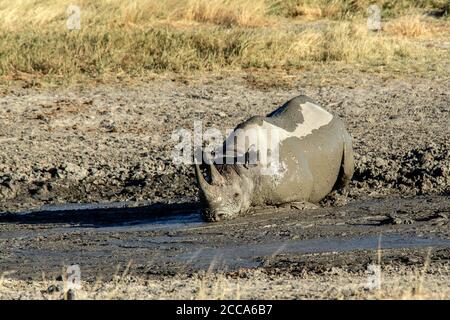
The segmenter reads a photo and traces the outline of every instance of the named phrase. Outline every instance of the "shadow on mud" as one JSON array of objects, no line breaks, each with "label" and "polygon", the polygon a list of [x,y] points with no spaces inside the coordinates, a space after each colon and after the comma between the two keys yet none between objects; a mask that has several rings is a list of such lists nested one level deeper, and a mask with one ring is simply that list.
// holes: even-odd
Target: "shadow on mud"
[{"label": "shadow on mud", "polygon": [[90,227],[98,228],[112,226],[144,224],[152,223],[163,224],[173,224],[190,221],[195,222],[202,222],[200,213],[201,207],[200,203],[190,202],[184,203],[174,203],[170,204],[160,203],[131,207],[129,203],[93,204],[71,204],[56,206],[45,206],[36,211],[20,213],[0,213],[0,223],[37,224],[73,224],[79,227]]}]

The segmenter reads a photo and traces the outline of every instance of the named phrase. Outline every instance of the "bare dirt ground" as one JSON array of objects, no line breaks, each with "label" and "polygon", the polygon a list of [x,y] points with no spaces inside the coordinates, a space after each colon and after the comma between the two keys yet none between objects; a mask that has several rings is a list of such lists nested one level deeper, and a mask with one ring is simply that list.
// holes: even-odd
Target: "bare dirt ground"
[{"label": "bare dirt ground", "polygon": [[[46,287],[60,277],[63,266],[76,263],[80,265],[87,290],[86,297],[104,297],[110,293],[91,287],[101,278],[101,287],[112,286],[125,292],[131,282],[148,289],[108,297],[140,297],[168,297],[170,292],[177,292],[173,297],[234,297],[313,298],[390,297],[383,293],[364,292],[360,284],[365,281],[367,266],[377,261],[380,251],[382,257],[380,262],[389,279],[400,279],[402,296],[419,298],[417,283],[405,291],[405,279],[422,270],[433,297],[449,298],[450,230],[449,225],[450,203],[450,108],[449,79],[407,76],[367,75],[350,69],[330,72],[300,72],[294,75],[276,74],[270,76],[257,74],[208,76],[193,80],[188,77],[162,78],[126,85],[122,83],[61,89],[17,88],[0,88],[0,248],[0,273],[6,276],[0,286],[0,297],[19,298],[52,298],[57,290],[49,292]],[[228,222],[207,225],[201,221],[193,170],[188,166],[175,166],[172,162],[172,131],[181,128],[192,129],[194,120],[202,120],[204,127],[231,128],[250,116],[268,113],[287,100],[299,94],[309,95],[323,106],[343,118],[354,140],[356,170],[349,192],[331,194],[318,209],[301,211],[294,208],[257,208],[248,216]],[[245,287],[260,288],[261,295],[234,293],[223,296],[210,293],[219,280],[234,287],[238,281],[247,281]],[[351,288],[341,285],[341,279],[357,279],[358,285]],[[281,289],[273,289],[272,293],[262,290],[279,281]],[[71,202],[90,203],[84,206],[57,206]],[[121,283],[114,282],[115,275],[125,273]],[[296,283],[310,283],[303,292]],[[319,286],[329,283],[327,294]],[[109,202],[117,204],[94,205]]]},{"label": "bare dirt ground", "polygon": [[134,85],[101,85],[67,89],[44,89],[2,88],[0,102],[0,159],[0,211],[24,210],[48,203],[130,201],[173,202],[183,198],[195,199],[197,192],[192,168],[186,166],[174,167],[171,155],[175,142],[171,140],[171,134],[178,128],[192,129],[194,120],[202,121],[204,128],[232,129],[240,122],[254,115],[268,113],[287,100],[299,94],[306,94],[344,119],[353,138],[356,155],[356,173],[349,197],[368,197],[395,193],[405,195],[436,193],[441,194],[449,191],[449,79],[396,78],[391,76],[373,76],[346,70],[336,73],[300,72],[297,76],[271,77],[260,75],[206,77],[197,81],[187,78],[150,81]]},{"label": "bare dirt ground", "polygon": [[[321,274],[313,272],[305,272],[300,276],[287,273],[280,275],[267,274],[264,270],[259,269],[237,273],[220,273],[185,275],[178,275],[170,277],[146,279],[127,275],[123,276],[119,275],[114,280],[107,282],[99,281],[82,283],[82,289],[76,291],[76,298],[81,299],[365,299],[449,299],[450,293],[449,271],[448,266],[437,265],[429,268],[387,267],[383,269],[382,280],[382,290],[368,290],[367,272],[349,272],[341,268],[335,268]],[[17,280],[5,277],[0,284],[0,297],[12,299],[47,299],[51,300],[64,298],[64,282],[46,278],[37,281]]]}]

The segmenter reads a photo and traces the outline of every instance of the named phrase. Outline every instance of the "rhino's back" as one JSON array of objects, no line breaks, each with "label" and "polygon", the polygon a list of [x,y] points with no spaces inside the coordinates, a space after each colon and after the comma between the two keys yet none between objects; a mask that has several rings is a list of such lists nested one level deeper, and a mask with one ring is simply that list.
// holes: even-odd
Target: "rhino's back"
[{"label": "rhino's back", "polygon": [[330,123],[333,119],[333,115],[315,103],[308,96],[299,96],[292,99],[268,115],[265,120],[285,132],[284,135],[295,136],[293,137],[302,138],[310,134],[315,130]]},{"label": "rhino's back", "polygon": [[[298,194],[298,200],[305,200],[313,202],[319,201],[331,191],[338,177],[342,160],[343,148],[343,136],[345,129],[341,120],[314,103],[309,97],[301,96],[291,100],[267,116],[265,120],[282,132],[280,144],[280,158],[281,164],[290,162],[289,169],[282,179],[278,180],[272,192],[278,199],[292,200]],[[307,160],[298,164],[291,160],[293,156]],[[306,166],[310,176],[304,173]],[[265,179],[272,180],[271,176]],[[272,185],[271,181],[266,181]]]},{"label": "rhino's back", "polygon": [[342,121],[335,116],[328,124],[314,131],[314,133],[298,140],[298,147],[301,151],[306,159],[313,178],[313,187],[309,201],[313,202],[317,202],[324,198],[333,188],[338,178],[343,158],[344,133],[345,129]]},{"label": "rhino's back", "polygon": [[[275,162],[275,174],[271,175],[261,174],[261,168],[265,168],[264,164],[255,167],[251,167],[252,175],[257,182],[258,190],[255,195],[254,202],[258,204],[265,202],[274,204],[278,203],[303,200],[317,202],[327,195],[332,189],[338,177],[343,155],[343,140],[344,126],[340,119],[314,103],[309,97],[299,96],[289,101],[265,117],[257,116],[251,118],[236,127],[241,130],[236,134],[241,137],[241,141],[253,141],[245,138],[251,131],[257,129],[258,140],[264,140],[267,136],[267,132],[271,132],[271,136],[276,133],[276,143],[279,147],[279,161]],[[248,152],[249,144],[245,143],[241,145],[227,144],[226,153],[231,156],[242,155]]]}]

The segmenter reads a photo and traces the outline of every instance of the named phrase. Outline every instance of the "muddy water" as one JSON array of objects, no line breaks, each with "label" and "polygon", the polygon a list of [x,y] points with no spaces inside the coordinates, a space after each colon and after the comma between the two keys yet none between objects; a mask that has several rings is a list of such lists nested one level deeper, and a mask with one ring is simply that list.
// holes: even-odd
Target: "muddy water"
[{"label": "muddy water", "polygon": [[[264,208],[256,214],[221,223],[206,223],[201,220],[198,204],[151,205],[134,207],[129,203],[118,203],[107,205],[77,205],[58,207],[46,207],[42,210],[18,214],[0,214],[0,272],[16,269],[18,277],[32,277],[41,276],[42,272],[52,274],[60,272],[62,266],[77,263],[87,275],[112,274],[114,268],[132,262],[136,273],[164,274],[205,269],[235,270],[240,268],[263,267],[275,261],[289,268],[291,256],[301,261],[305,257],[316,259],[315,264],[329,263],[328,255],[336,256],[350,254],[354,257],[362,255],[365,260],[380,248],[388,252],[419,252],[429,248],[441,252],[440,259],[449,259],[450,238],[448,220],[450,201],[446,196],[362,200],[342,207],[300,211],[289,209]],[[345,263],[358,263],[351,259]]]},{"label": "muddy water", "polygon": [[[170,216],[166,218],[156,218],[141,220],[137,220],[118,223],[114,223],[111,225],[93,226],[85,225],[75,225],[57,226],[38,232],[39,236],[50,236],[65,235],[69,233],[86,232],[106,233],[113,232],[125,232],[148,231],[159,230],[164,229],[173,230],[185,227],[192,227],[199,226],[205,223],[201,218],[199,213],[189,213],[182,215]],[[24,230],[24,231],[3,232],[0,236],[0,240],[3,239],[21,238],[22,239],[27,238],[31,239],[37,236],[35,231]]]},{"label": "muddy water", "polygon": [[[277,255],[295,254],[295,255],[315,253],[324,253],[328,252],[337,253],[358,250],[378,250],[378,237],[372,236],[345,239],[334,238],[315,239],[256,245],[245,245],[233,246],[222,248],[208,248],[182,254],[175,257],[176,261],[185,261],[196,268],[210,268],[210,266],[226,269],[232,269],[250,267],[258,267],[262,263],[254,257],[263,257],[268,256],[275,259]],[[450,239],[432,238],[424,238],[399,234],[390,234],[382,238],[381,249],[410,248],[431,247],[450,246]]]}]

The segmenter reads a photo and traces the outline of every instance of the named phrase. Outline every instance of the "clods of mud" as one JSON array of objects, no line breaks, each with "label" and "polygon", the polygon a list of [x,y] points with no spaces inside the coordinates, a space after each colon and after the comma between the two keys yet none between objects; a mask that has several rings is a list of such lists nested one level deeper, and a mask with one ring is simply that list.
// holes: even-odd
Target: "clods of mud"
[{"label": "clods of mud", "polygon": [[41,276],[41,272],[57,274],[64,265],[79,264],[86,277],[111,276],[118,267],[133,264],[132,271],[137,274],[160,275],[194,272],[200,270],[237,270],[241,268],[283,268],[287,270],[303,261],[308,261],[310,268],[332,264],[339,257],[350,256],[343,260],[348,268],[358,270],[378,256],[377,252],[382,249],[383,257],[390,256],[388,261],[403,261],[405,252],[409,257],[424,254],[431,248],[440,262],[450,261],[450,230],[449,226],[450,200],[447,196],[373,199],[356,201],[342,207],[305,210],[295,210],[288,208],[261,208],[253,214],[228,221],[213,223],[203,222],[197,208],[182,204],[156,207],[148,206],[132,208],[100,208],[52,210],[19,214],[0,214],[0,248],[2,255],[0,262],[0,272],[15,270],[19,278]]},{"label": "clods of mud", "polygon": [[421,148],[415,148],[401,154],[393,153],[384,158],[378,157],[373,153],[358,157],[358,163],[354,177],[353,176],[354,184],[359,188],[393,188],[397,189],[401,192],[412,194],[425,194],[433,190],[439,193],[445,193],[450,194],[450,141],[448,145],[438,145],[431,143],[429,146]]},{"label": "clods of mud", "polygon": [[214,128],[222,130],[231,129],[249,117],[267,114],[289,99],[302,94],[309,96],[331,112],[342,118],[353,138],[356,162],[356,173],[349,193],[332,195],[323,204],[341,205],[362,197],[376,197],[382,195],[449,195],[449,104],[448,79],[422,79],[411,77],[398,79],[353,72],[328,73],[322,72],[304,71],[290,77],[286,85],[255,87],[246,75],[229,77],[211,76],[196,80],[174,81],[161,79],[129,86],[100,85],[96,87],[68,88],[61,91],[32,89],[12,89],[0,98],[0,211],[18,212],[50,204],[135,201],[154,203],[181,202],[183,198],[193,202],[198,201],[193,168],[187,165],[176,166],[172,160],[172,150],[177,141],[172,140],[172,133],[181,128],[192,130],[194,121],[202,121],[204,130]]}]

